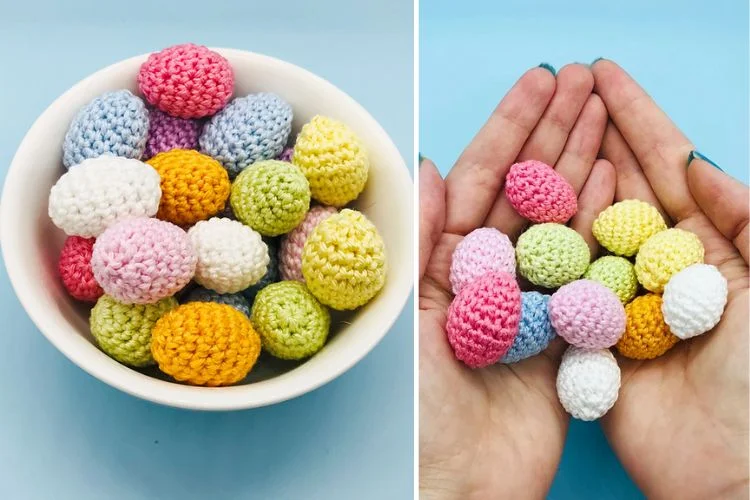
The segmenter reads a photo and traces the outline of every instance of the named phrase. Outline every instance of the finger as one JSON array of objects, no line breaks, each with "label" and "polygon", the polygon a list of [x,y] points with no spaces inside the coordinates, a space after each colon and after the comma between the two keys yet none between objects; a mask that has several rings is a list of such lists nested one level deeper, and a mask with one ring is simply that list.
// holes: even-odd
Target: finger
[{"label": "finger", "polygon": [[616,173],[612,164],[608,160],[600,159],[595,162],[590,174],[579,196],[578,203],[578,211],[571,221],[571,228],[582,235],[589,247],[593,260],[598,251],[598,244],[592,233],[592,226],[594,221],[602,211],[612,204],[615,196]]},{"label": "finger", "polygon": [[526,72],[506,95],[474,139],[462,154],[446,179],[446,232],[464,235],[481,225],[497,196],[508,169],[515,160],[524,144],[540,119],[551,99],[555,89],[555,78],[547,69],[536,68]]},{"label": "finger", "polygon": [[419,227],[419,278],[421,281],[433,250],[439,239],[445,223],[445,184],[433,162],[425,158],[420,164],[419,171],[419,208],[420,212]]},{"label": "finger", "polygon": [[595,91],[602,97],[610,116],[635,155],[656,195],[672,220],[679,221],[687,217],[696,210],[697,206],[688,189],[685,162],[690,151],[694,149],[690,142],[648,95],[625,71],[612,61],[600,60],[591,67],[595,78]]},{"label": "finger", "polygon": [[687,172],[688,184],[692,194],[700,208],[722,234],[736,246],[746,263],[750,256],[750,231],[748,227],[750,198],[748,187],[732,178],[702,159],[694,158],[688,166]]}]

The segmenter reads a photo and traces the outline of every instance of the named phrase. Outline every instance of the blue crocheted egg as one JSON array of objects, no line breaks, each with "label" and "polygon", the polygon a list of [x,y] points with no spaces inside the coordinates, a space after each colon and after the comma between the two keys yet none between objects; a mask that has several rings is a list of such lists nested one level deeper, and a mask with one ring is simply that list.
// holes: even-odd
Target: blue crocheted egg
[{"label": "blue crocheted egg", "polygon": [[235,99],[210,119],[206,125],[199,140],[201,151],[221,162],[232,178],[249,165],[257,161],[276,158],[282,151],[290,135],[293,115],[291,106],[273,93],[258,93]]},{"label": "blue crocheted egg", "polygon": [[549,318],[548,307],[549,296],[534,291],[529,292],[522,292],[522,309],[518,332],[511,347],[502,359],[500,363],[514,363],[538,354],[545,349],[556,335]]},{"label": "blue crocheted egg", "polygon": [[200,287],[191,291],[182,301],[182,303],[195,302],[212,302],[229,305],[242,313],[249,318],[251,313],[250,305],[246,298],[240,293],[220,294],[214,291]]},{"label": "blue crocheted egg", "polygon": [[279,263],[278,258],[278,241],[274,238],[263,237],[263,241],[267,244],[270,259],[267,268],[267,272],[260,281],[241,292],[251,304],[253,302],[257,293],[268,285],[279,281],[280,279]]},{"label": "blue crocheted egg", "polygon": [[79,111],[67,131],[63,145],[63,162],[66,168],[76,165],[87,159],[101,156],[105,154],[136,159],[140,159],[145,149],[149,127],[149,114],[142,100],[127,90],[120,90],[106,93],[96,98]]}]

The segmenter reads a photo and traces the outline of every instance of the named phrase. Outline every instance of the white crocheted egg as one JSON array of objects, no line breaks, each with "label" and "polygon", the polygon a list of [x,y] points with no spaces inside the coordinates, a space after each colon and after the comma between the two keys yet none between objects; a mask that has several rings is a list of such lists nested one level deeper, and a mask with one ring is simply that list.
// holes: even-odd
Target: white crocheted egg
[{"label": "white crocheted egg", "polygon": [[620,386],[620,369],[614,357],[609,350],[588,350],[570,346],[563,356],[557,376],[557,390],[559,399],[562,405],[569,414],[575,418],[587,421],[595,420],[607,413],[617,400]]},{"label": "white crocheted egg", "polygon": [[138,160],[111,156],[101,156],[96,158],[88,159],[69,169],[57,182],[50,191],[48,211],[50,217],[55,225],[71,236],[96,237],[116,222],[131,217],[150,217],[156,215],[161,197],[160,180],[159,174],[150,166]]},{"label": "white crocheted egg", "polygon": [[259,233],[237,221],[224,218],[213,218],[206,221],[200,221],[188,231],[188,236],[196,252],[198,259],[194,280],[204,287],[220,293],[233,293],[241,291],[256,283],[265,275],[269,261],[268,249]]},{"label": "white crocheted egg", "polygon": [[665,287],[663,295],[662,310],[665,321],[674,335],[684,340],[704,333],[712,329],[720,320],[727,302],[728,287],[726,279],[715,266],[704,264],[693,264],[673,276]]}]

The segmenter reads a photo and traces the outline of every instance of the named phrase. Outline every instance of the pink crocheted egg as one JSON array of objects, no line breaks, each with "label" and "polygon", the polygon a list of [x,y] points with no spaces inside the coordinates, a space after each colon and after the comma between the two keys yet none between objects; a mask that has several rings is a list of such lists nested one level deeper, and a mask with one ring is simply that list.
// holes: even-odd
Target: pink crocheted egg
[{"label": "pink crocheted egg", "polygon": [[514,248],[508,236],[494,228],[479,228],[468,234],[456,247],[453,253],[449,277],[452,288],[454,294],[458,294],[463,287],[475,279],[493,271],[499,271],[506,272],[514,276],[516,265]]},{"label": "pink crocheted egg", "polygon": [[492,272],[472,281],[462,288],[449,307],[446,328],[448,339],[456,357],[472,368],[484,367],[495,363],[502,358],[512,345],[518,331],[521,311],[521,293],[514,276],[506,272]]},{"label": "pink crocheted egg", "polygon": [[66,239],[61,252],[58,264],[59,275],[66,289],[75,299],[87,302],[96,302],[98,298],[102,296],[104,292],[95,279],[92,271],[91,260],[95,238],[84,238],[77,236],[71,236]]},{"label": "pink crocheted egg", "polygon": [[279,268],[283,280],[294,280],[302,282],[305,281],[301,271],[302,253],[306,241],[308,237],[319,223],[339,211],[334,207],[319,205],[311,207],[303,221],[282,239],[279,252]]},{"label": "pink crocheted egg", "polygon": [[199,118],[211,115],[223,108],[232,96],[234,84],[234,74],[229,62],[221,55],[205,47],[188,43],[170,47],[156,53],[151,54],[141,67],[138,76],[138,85],[141,92],[149,103],[168,114],[181,118]]},{"label": "pink crocheted egg", "polygon": [[510,203],[521,216],[535,223],[553,222],[558,223],[566,223],[577,211],[577,198],[574,190],[570,184],[550,166],[535,159],[514,164],[510,169],[505,179],[505,193]]},{"label": "pink crocheted egg", "polygon": [[577,280],[561,287],[551,297],[548,305],[551,322],[558,335],[574,346],[589,349],[604,349],[616,344],[625,331],[626,323],[625,310],[617,295],[608,288],[597,282],[590,280]]},{"label": "pink crocheted egg", "polygon": [[94,244],[91,262],[94,276],[105,292],[120,302],[128,304],[154,303],[163,298],[171,296],[188,284],[195,272],[197,257],[186,232],[177,226],[168,222],[150,218],[130,218],[114,224],[101,234]]}]

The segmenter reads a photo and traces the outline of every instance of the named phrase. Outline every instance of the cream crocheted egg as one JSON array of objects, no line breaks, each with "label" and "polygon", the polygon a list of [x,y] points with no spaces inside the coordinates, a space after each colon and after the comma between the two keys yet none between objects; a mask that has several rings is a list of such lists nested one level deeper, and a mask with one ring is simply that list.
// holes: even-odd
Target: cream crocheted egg
[{"label": "cream crocheted egg", "polygon": [[621,377],[620,369],[614,357],[608,349],[590,350],[570,346],[563,356],[558,372],[556,385],[559,399],[562,405],[569,414],[575,418],[586,421],[596,420],[608,412],[616,402],[619,392]]},{"label": "cream crocheted egg", "polygon": [[704,264],[693,264],[673,276],[664,288],[662,307],[664,320],[673,334],[683,340],[700,335],[712,329],[720,320],[727,302],[728,288],[727,280],[715,266]]}]

